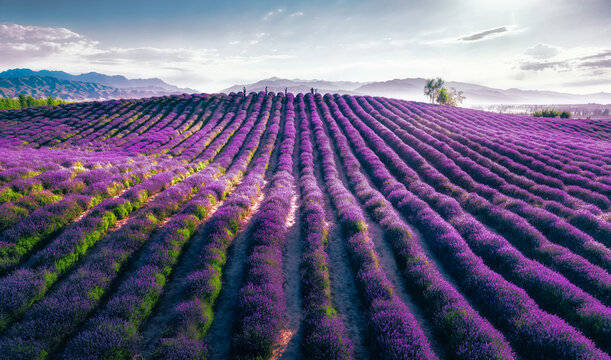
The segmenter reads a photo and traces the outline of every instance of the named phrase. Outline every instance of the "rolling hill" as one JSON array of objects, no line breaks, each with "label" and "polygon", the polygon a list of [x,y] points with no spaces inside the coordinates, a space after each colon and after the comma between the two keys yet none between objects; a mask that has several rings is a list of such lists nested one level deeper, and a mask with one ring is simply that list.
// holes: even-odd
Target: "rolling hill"
[{"label": "rolling hill", "polygon": [[611,344],[610,252],[611,244],[611,122],[582,119],[534,118],[371,96],[237,92],[229,94],[188,94],[133,100],[75,103],[0,112],[0,359],[279,359],[290,353],[292,359],[335,360],[609,359]]}]

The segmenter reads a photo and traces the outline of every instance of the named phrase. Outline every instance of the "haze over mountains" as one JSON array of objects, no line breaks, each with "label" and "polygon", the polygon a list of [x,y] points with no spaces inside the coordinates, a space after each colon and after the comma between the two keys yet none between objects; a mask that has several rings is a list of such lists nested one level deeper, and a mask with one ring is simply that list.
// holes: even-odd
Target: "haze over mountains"
[{"label": "haze over mountains", "polygon": [[[38,98],[52,96],[57,99],[76,101],[117,99],[122,98],[138,98],[186,93],[196,93],[200,91],[169,84],[158,78],[138,79],[129,79],[120,75],[109,75],[93,72],[75,75],[60,71],[13,69],[0,73],[0,97],[16,97],[21,93]],[[254,83],[237,85],[221,90],[226,93],[243,91],[244,86],[249,91],[267,91],[280,92],[287,91],[295,93],[309,92],[313,89],[320,93],[340,93],[347,94],[381,96],[420,101],[428,101],[423,94],[425,78],[409,78],[384,81],[364,82],[288,79],[272,77]],[[448,81],[445,86],[463,91],[466,98],[463,106],[471,106],[495,104],[585,104],[591,103],[611,104],[611,93],[602,92],[583,95],[540,90],[502,89],[494,88],[471,83]]]},{"label": "haze over mountains", "polygon": [[[287,90],[294,93],[299,92],[309,92],[312,88],[321,93],[343,93],[357,95],[364,95],[381,96],[420,101],[428,101],[423,92],[425,78],[415,78],[395,79],[386,81],[368,82],[341,82],[318,80],[282,79],[273,77],[253,83],[242,85],[235,85],[222,91],[226,93],[233,91],[242,91],[244,86],[249,91],[260,91],[265,90],[277,92]],[[600,92],[593,94],[574,94],[540,90],[500,89],[470,83],[447,81],[444,87],[449,88],[453,87],[464,92],[466,97],[465,105],[500,104],[579,104],[596,103],[607,104],[611,103],[611,93]]]},{"label": "haze over mountains", "polygon": [[12,69],[0,73],[0,97],[16,97],[21,93],[38,98],[52,96],[57,99],[78,101],[87,100],[101,100],[125,98],[139,98],[156,96],[198,92],[197,90],[186,88],[180,88],[156,78],[144,79],[129,79],[120,75],[113,76],[92,72],[78,75],[74,75],[61,71],[50,71],[46,70],[36,71],[28,69]]}]

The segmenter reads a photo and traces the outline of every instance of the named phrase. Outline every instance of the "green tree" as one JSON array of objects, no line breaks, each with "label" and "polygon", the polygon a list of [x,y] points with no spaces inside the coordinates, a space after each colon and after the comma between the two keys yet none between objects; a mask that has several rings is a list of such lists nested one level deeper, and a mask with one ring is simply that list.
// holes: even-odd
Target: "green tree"
[{"label": "green tree", "polygon": [[462,91],[459,91],[454,88],[448,91],[445,87],[441,87],[438,91],[434,101],[439,104],[444,105],[456,106],[461,103],[465,98]]},{"label": "green tree", "polygon": [[431,79],[427,79],[425,85],[424,90],[424,94],[429,97],[429,98],[432,104],[438,97],[439,93],[443,87],[444,83],[444,80],[438,77],[439,78]]},{"label": "green tree", "polygon": [[31,96],[27,96],[26,99],[26,103],[27,107],[31,107],[36,106],[36,104],[35,99]]},{"label": "green tree", "polygon": [[23,109],[27,107],[27,101],[25,95],[22,93],[20,93],[19,96],[19,103],[21,108]]},{"label": "green tree", "polygon": [[436,101],[439,104],[449,104],[451,95],[447,92],[445,88],[442,87],[439,91],[437,96]]}]

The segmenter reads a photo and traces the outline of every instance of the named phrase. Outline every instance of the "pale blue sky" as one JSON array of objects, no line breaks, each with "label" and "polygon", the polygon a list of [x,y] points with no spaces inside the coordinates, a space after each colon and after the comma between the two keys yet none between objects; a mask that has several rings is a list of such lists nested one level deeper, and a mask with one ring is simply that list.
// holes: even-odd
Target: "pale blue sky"
[{"label": "pale blue sky", "polygon": [[207,91],[217,91],[235,83],[249,82],[272,76],[296,78],[363,81],[386,80],[395,78],[442,76],[448,80],[465,81],[503,88],[514,87],[579,92],[611,91],[611,2],[607,0],[509,0],[347,1],[184,1],[77,1],[73,0],[39,1],[0,1],[0,70],[17,67],[60,70],[76,73],[92,71],[136,77],[159,77],[171,83]]}]

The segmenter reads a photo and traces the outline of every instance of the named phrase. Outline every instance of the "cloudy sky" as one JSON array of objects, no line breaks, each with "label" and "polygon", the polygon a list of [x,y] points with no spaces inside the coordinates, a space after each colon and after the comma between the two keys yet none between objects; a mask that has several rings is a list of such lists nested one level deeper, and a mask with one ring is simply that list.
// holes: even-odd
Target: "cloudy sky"
[{"label": "cloudy sky", "polygon": [[83,0],[28,1],[0,0],[0,71],[18,67],[57,70],[78,73],[94,71],[131,77],[159,77],[171,83],[204,91],[218,91],[233,84],[251,82],[273,76],[290,78],[361,81],[377,81],[398,78],[440,76],[447,80],[472,82],[499,88],[541,89],[585,93],[602,91],[611,92],[611,0],[421,0],[383,0],[231,1],[185,0],[178,1],[124,0],[87,1]]}]

